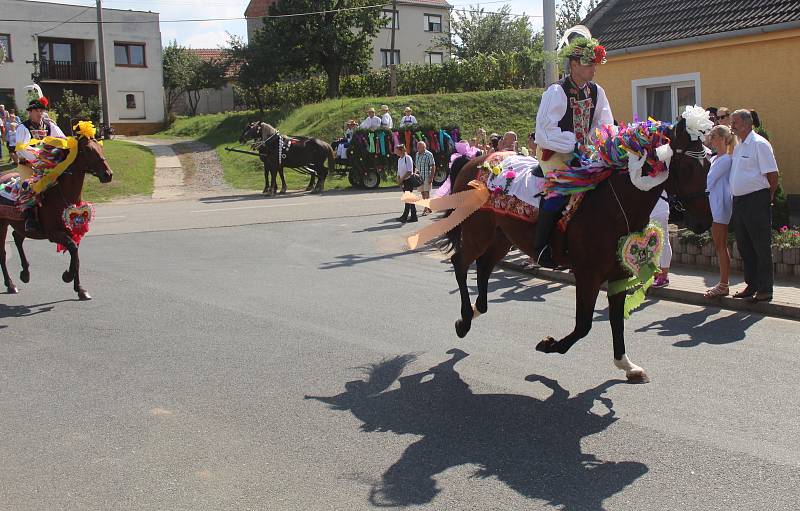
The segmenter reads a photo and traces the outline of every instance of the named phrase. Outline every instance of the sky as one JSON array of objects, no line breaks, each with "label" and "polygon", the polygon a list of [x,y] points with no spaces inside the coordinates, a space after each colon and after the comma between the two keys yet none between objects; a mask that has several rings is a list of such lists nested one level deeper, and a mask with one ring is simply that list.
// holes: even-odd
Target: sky
[{"label": "sky", "polygon": [[[245,19],[230,21],[217,21],[182,23],[166,23],[166,20],[222,18],[242,18],[250,0],[103,0],[103,6],[107,8],[151,11],[160,13],[162,39],[164,46],[175,39],[180,45],[195,48],[216,48],[225,46],[230,33],[246,39],[246,23]],[[509,4],[512,13],[541,16],[541,0],[480,0],[476,1],[462,0],[448,0],[455,8],[478,5],[488,11],[498,10],[503,4]],[[94,6],[96,0],[46,0],[53,3]],[[542,27],[541,17],[532,17],[531,21],[537,30]]]}]

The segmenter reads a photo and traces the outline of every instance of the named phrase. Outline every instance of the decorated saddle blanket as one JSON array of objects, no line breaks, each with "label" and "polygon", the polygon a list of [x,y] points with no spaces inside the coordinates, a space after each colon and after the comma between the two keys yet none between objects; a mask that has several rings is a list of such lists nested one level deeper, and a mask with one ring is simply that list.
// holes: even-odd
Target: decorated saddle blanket
[{"label": "decorated saddle blanket", "polygon": [[44,140],[31,140],[24,148],[27,153],[33,155],[34,159],[27,165],[21,165],[18,173],[7,174],[0,179],[0,197],[12,202],[21,210],[30,207],[36,203],[38,196],[55,184],[58,178],[69,166],[74,160],[77,155],[77,143],[72,139],[57,139],[48,137]]},{"label": "decorated saddle blanket", "polygon": [[538,207],[544,187],[544,179],[533,175],[533,171],[538,165],[536,158],[519,155],[513,152],[498,152],[491,155],[478,170],[477,179],[486,184],[490,194],[482,209],[489,210],[501,215],[511,216],[529,222],[536,222],[538,215]]}]

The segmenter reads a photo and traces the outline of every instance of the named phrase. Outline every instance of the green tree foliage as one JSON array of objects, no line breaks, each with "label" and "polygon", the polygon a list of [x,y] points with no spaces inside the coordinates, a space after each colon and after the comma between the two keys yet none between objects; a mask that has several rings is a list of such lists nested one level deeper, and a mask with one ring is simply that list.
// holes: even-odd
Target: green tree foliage
[{"label": "green tree foliage", "polygon": [[557,13],[556,26],[558,38],[562,36],[566,30],[581,23],[588,13],[596,7],[599,2],[598,0],[559,0],[557,8]]},{"label": "green tree foliage", "polygon": [[265,18],[263,27],[257,33],[250,44],[252,51],[271,62],[270,68],[276,71],[273,75],[276,82],[280,76],[295,75],[305,76],[319,69],[327,75],[327,97],[338,97],[340,78],[346,69],[353,73],[367,69],[372,53],[372,39],[389,20],[381,13],[385,0],[280,0],[269,8],[269,16],[328,11],[318,15]]},{"label": "green tree foliage", "polygon": [[529,20],[526,16],[516,16],[511,14],[509,5],[503,5],[497,12],[487,12],[482,8],[478,9],[471,7],[453,11],[450,24],[451,33],[438,41],[437,46],[450,48],[453,56],[462,59],[469,59],[481,54],[490,55],[496,53],[521,51],[535,47],[536,38]]},{"label": "green tree foliage", "polygon": [[240,97],[244,97],[249,105],[264,113],[267,99],[263,96],[265,86],[276,83],[280,76],[280,70],[275,60],[270,52],[259,51],[258,43],[248,44],[240,38],[232,35],[228,42],[228,51],[229,65],[235,74],[234,79],[237,91]]},{"label": "green tree foliage", "polygon": [[168,113],[173,110],[177,101],[188,89],[193,80],[194,75],[202,60],[187,48],[178,45],[176,41],[172,41],[168,46],[164,48],[162,57],[163,65],[163,80],[166,98],[166,106]]},{"label": "green tree foliage", "polygon": [[198,105],[200,93],[203,89],[220,89],[225,85],[226,79],[226,72],[227,66],[225,62],[217,60],[213,60],[205,61],[198,59],[193,71],[193,76],[185,90],[187,97],[190,110],[190,115],[195,115]]},{"label": "green tree foliage", "polygon": [[58,121],[59,126],[67,133],[71,133],[71,126],[80,120],[89,120],[99,126],[102,113],[99,98],[96,96],[92,96],[86,99],[70,90],[65,90],[61,99],[53,106],[54,116]]}]

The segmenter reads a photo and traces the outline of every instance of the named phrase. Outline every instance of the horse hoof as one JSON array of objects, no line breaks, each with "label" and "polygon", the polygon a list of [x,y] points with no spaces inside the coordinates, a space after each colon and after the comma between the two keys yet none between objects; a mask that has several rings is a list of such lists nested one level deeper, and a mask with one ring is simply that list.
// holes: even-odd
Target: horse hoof
[{"label": "horse hoof", "polygon": [[18,289],[17,287],[12,285],[13,286],[7,286],[7,293],[10,294],[16,294],[18,293]]},{"label": "horse hoof", "polygon": [[62,275],[62,280],[66,283],[72,282],[73,278],[74,278],[71,272],[67,271],[65,271]]},{"label": "horse hoof", "polygon": [[556,352],[556,347],[557,341],[552,337],[549,336],[539,342],[536,347],[536,350],[545,353],[551,353]]},{"label": "horse hoof", "polygon": [[29,271],[25,270],[23,270],[20,274],[20,280],[24,283],[29,283],[30,279],[30,275]]},{"label": "horse hoof", "polygon": [[458,338],[464,338],[467,334],[471,328],[471,324],[466,322],[460,319],[455,322],[455,328]]},{"label": "horse hoof", "polygon": [[92,300],[92,298],[87,291],[83,290],[79,290],[78,292],[79,300],[82,301],[87,301]]},{"label": "horse hoof", "polygon": [[626,375],[628,383],[633,384],[643,384],[650,383],[650,379],[648,375],[643,371],[633,371]]},{"label": "horse hoof", "polygon": [[279,193],[279,194],[283,195],[287,193],[287,189],[283,188]]}]

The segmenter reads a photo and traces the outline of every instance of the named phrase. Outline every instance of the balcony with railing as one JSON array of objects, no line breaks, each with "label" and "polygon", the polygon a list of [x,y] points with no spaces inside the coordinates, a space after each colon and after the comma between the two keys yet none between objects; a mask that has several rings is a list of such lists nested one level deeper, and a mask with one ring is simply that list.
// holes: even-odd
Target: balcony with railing
[{"label": "balcony with railing", "polygon": [[88,61],[80,62],[43,60],[40,64],[40,79],[45,80],[84,81],[98,81],[97,68],[97,63]]}]

